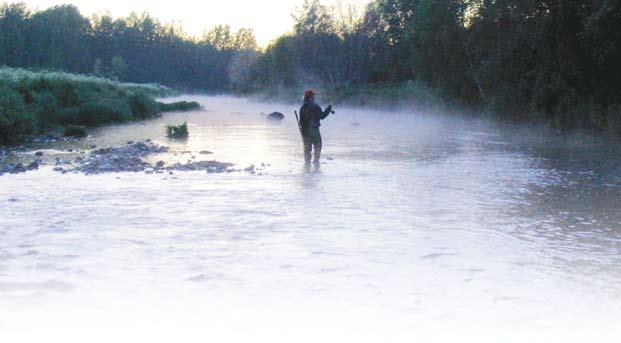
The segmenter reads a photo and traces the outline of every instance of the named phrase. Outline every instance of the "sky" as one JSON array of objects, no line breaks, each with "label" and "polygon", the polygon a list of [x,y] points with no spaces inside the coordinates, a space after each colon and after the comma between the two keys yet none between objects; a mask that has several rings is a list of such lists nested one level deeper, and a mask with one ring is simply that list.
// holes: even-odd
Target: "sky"
[{"label": "sky", "polygon": [[[127,16],[133,11],[138,13],[147,12],[166,23],[174,22],[181,23],[185,31],[192,35],[199,36],[206,30],[220,24],[228,24],[234,29],[244,28],[253,28],[259,45],[264,46],[277,37],[291,30],[293,23],[291,14],[303,4],[304,0],[205,0],[201,1],[191,0],[159,1],[135,0],[59,0],[21,0],[32,8],[44,9],[51,6],[63,4],[73,4],[77,6],[83,15],[89,16],[93,14],[108,12],[115,17]],[[370,0],[323,0],[322,3],[326,5],[334,5],[339,1],[346,6],[350,4],[363,6]]]}]

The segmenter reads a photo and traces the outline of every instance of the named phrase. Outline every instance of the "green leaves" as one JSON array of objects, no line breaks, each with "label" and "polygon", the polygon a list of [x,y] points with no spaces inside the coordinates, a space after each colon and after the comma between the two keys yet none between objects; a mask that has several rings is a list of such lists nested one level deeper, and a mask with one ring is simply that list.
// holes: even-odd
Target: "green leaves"
[{"label": "green leaves", "polygon": [[167,137],[170,138],[179,139],[186,138],[190,135],[189,134],[187,126],[187,122],[182,123],[184,124],[174,126],[174,125],[170,126],[166,126]]}]

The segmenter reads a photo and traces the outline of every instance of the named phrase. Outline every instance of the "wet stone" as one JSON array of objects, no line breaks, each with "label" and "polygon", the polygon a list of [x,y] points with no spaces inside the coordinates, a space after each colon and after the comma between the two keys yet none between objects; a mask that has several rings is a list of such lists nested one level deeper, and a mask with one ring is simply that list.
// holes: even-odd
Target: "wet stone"
[{"label": "wet stone", "polygon": [[10,164],[0,166],[0,175],[7,174],[19,174],[39,169],[40,163],[39,161],[35,161],[25,166],[21,163],[15,164],[16,165]]},{"label": "wet stone", "polygon": [[166,168],[169,172],[178,171],[206,171],[212,173],[224,173],[229,168],[233,166],[233,164],[216,161],[201,161],[199,162],[190,162],[186,164],[177,164],[170,166]]},{"label": "wet stone", "polygon": [[[149,155],[168,152],[170,148],[147,141],[129,142],[126,146],[115,148],[102,148],[76,158],[73,162],[56,157],[54,171],[65,174],[69,172],[77,173],[92,174],[127,172],[143,172],[147,174],[161,174],[166,172],[172,175],[177,171],[204,171],[208,173],[224,173],[229,171],[233,164],[216,161],[197,161],[189,160],[184,164],[178,163],[167,167],[164,161],[159,161],[152,165],[142,159]],[[10,165],[0,165],[0,175],[7,173],[16,174],[38,169],[42,161],[36,161],[26,166],[22,164]]]},{"label": "wet stone", "polygon": [[267,115],[267,117],[268,120],[276,121],[280,121],[284,119],[285,118],[284,114],[283,114],[279,112],[274,112]]},{"label": "wet stone", "polygon": [[35,161],[31,163],[25,168],[29,171],[32,170],[38,170],[40,165],[38,161]]}]

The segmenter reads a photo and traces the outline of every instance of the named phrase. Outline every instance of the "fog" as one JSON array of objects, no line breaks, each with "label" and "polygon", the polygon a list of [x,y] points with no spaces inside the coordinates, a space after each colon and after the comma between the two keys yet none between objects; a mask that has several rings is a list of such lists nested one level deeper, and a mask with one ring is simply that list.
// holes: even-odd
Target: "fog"
[{"label": "fog", "polygon": [[[181,162],[195,158],[235,163],[241,170],[252,164],[260,169],[255,173],[208,174],[196,171],[171,175],[121,174],[81,175],[55,173],[50,164],[33,173],[0,176],[0,331],[9,341],[96,342],[127,341],[364,341],[409,342],[413,341],[542,342],[617,341],[621,334],[617,324],[621,314],[621,212],[621,174],[617,148],[605,139],[583,134],[561,136],[547,129],[493,124],[468,116],[403,111],[385,111],[335,107],[336,113],[323,121],[324,158],[320,168],[304,167],[301,140],[293,113],[297,106],[225,97],[185,96],[176,99],[200,101],[204,111],[168,114],[154,120],[97,129],[85,140],[48,146],[32,146],[9,159],[32,160],[34,152],[44,148],[46,161],[68,155],[66,149],[89,150],[91,146],[123,146],[127,141],[148,139],[171,148],[167,154],[147,157],[152,161]],[[186,140],[167,140],[164,125],[188,122],[190,137]],[[280,110],[287,116],[282,122],[269,122],[264,114]],[[199,155],[206,149],[214,155]]]}]

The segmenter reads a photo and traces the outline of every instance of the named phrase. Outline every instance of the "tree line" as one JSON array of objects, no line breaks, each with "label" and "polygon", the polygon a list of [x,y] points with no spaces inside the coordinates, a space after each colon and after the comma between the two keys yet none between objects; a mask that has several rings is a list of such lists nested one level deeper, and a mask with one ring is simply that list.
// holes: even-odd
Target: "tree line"
[{"label": "tree line", "polygon": [[88,74],[141,83],[154,82],[180,88],[214,90],[219,91],[229,89],[230,83],[227,67],[235,56],[235,51],[256,50],[256,43],[252,30],[244,29],[234,32],[227,26],[218,26],[198,38],[187,36],[180,27],[173,24],[164,24],[147,14],[138,15],[134,13],[124,18],[113,18],[108,15],[97,15],[90,18],[84,17],[74,5],[55,6],[42,11],[32,11],[24,3],[6,4],[0,5],[0,65],[33,69],[60,70],[73,73]]},{"label": "tree line", "polygon": [[621,26],[621,1],[614,0],[373,0],[359,16],[348,15],[351,11],[336,11],[323,5],[317,0],[307,0],[297,17],[293,32],[273,42],[260,57],[250,73],[250,84],[260,87],[276,84],[286,88],[299,84],[318,83],[331,86],[346,84],[363,85],[375,84],[386,85],[408,82],[431,88],[446,100],[512,120],[543,120],[564,127],[615,128],[621,132]]},{"label": "tree line", "polygon": [[228,26],[219,26],[199,38],[188,37],[179,27],[163,24],[146,14],[114,19],[108,16],[83,17],[74,6],[59,6],[34,13],[22,4],[4,5],[0,8],[0,64],[18,67],[62,69],[70,72],[98,74],[135,82],[156,82],[175,87],[251,92],[308,87],[375,87],[395,90],[401,84],[423,86],[449,102],[513,120],[544,120],[565,127],[621,128],[621,1],[610,0],[374,0],[363,9],[348,8],[340,10],[322,5],[319,0],[305,0],[304,4],[294,15],[295,23],[291,32],[276,39],[266,48],[258,49],[251,30],[232,31]]}]

